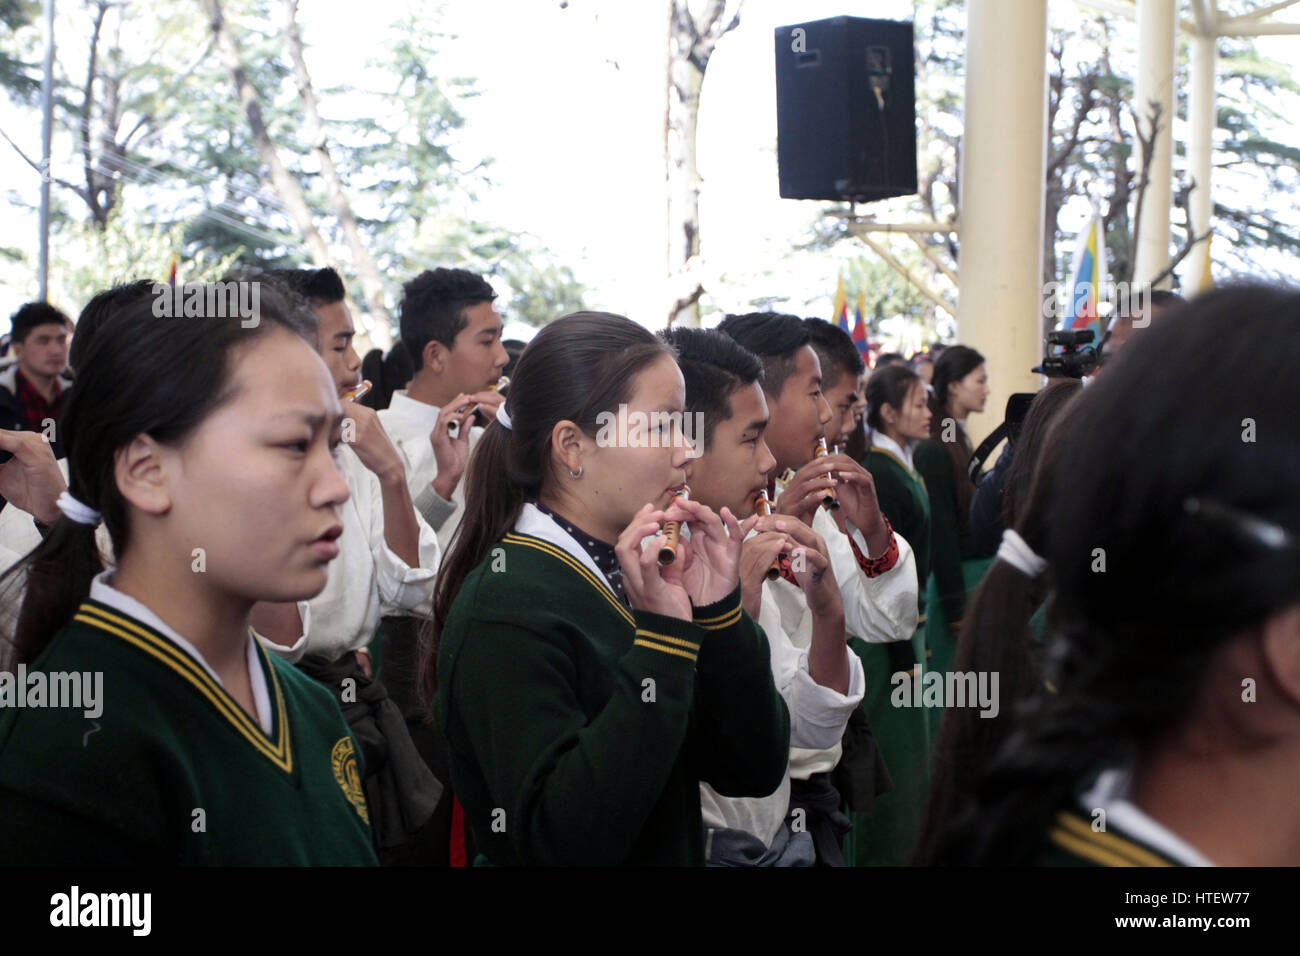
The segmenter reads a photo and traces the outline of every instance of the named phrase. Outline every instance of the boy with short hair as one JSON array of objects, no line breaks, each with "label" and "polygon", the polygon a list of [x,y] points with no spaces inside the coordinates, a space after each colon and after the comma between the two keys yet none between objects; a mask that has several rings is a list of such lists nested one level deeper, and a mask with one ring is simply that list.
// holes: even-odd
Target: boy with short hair
[{"label": "boy with short hair", "polygon": [[[762,517],[744,544],[741,565],[742,603],[768,636],[774,680],[789,709],[791,747],[826,750],[838,745],[849,717],[862,698],[864,680],[861,665],[844,644],[844,613],[840,591],[822,537],[794,518]],[[726,506],[742,521],[755,512],[755,499],[766,492],[767,474],[776,463],[764,439],[769,414],[760,381],[763,368],[756,357],[720,332],[681,328],[659,333],[676,350],[686,386],[686,412],[703,420],[703,434],[694,436],[701,454],[693,461],[691,475],[693,497],[716,511]],[[701,783],[701,807],[706,829],[706,859],[712,865],[761,866],[811,866],[816,859],[813,836],[799,814],[790,815],[791,776],[788,769],[781,786],[767,797],[730,798]],[[764,580],[782,552],[788,555],[777,580]]]},{"label": "boy with short hair", "polygon": [[491,419],[505,398],[493,389],[510,357],[501,341],[502,320],[494,306],[495,290],[480,276],[465,270],[441,268],[423,272],[404,286],[400,312],[401,340],[411,355],[416,372],[408,387],[394,392],[388,408],[379,413],[381,421],[391,435],[406,468],[408,486],[417,508],[437,533],[445,550],[464,511],[464,492],[460,482],[471,451],[483,429],[469,427],[475,406]]},{"label": "boy with short hair", "polygon": [[12,315],[11,344],[17,360],[0,374],[0,428],[27,430],[44,433],[50,438],[56,458],[62,457],[58,424],[67,389],[72,386],[72,379],[66,376],[70,320],[66,314],[46,302],[29,302]]},{"label": "boy with short hair", "polygon": [[[842,596],[846,633],[876,644],[909,640],[916,626],[918,589],[911,545],[892,530],[878,507],[871,475],[845,455],[817,456],[817,448],[834,416],[822,393],[822,370],[806,324],[795,316],[766,313],[728,316],[718,328],[758,356],[764,367],[762,386],[771,417],[764,436],[776,461],[776,513],[797,517],[823,538]],[[834,784],[830,776],[840,763],[841,747],[791,751],[792,806],[800,807],[834,836],[823,834],[818,846],[819,862],[842,863],[841,841],[850,824],[838,809],[841,792],[851,809],[870,807],[877,792],[884,767],[864,717],[853,716],[847,741],[856,758],[840,766]],[[841,506],[832,512],[825,507],[828,489],[836,496]]]}]

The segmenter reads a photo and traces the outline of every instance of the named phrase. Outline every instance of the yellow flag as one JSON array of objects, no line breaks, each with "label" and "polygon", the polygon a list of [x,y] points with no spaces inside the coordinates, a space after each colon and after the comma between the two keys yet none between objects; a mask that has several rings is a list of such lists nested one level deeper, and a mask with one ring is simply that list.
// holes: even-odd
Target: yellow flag
[{"label": "yellow flag", "polygon": [[832,317],[830,321],[835,322],[839,321],[844,312],[846,304],[846,298],[845,289],[842,276],[838,276]]}]

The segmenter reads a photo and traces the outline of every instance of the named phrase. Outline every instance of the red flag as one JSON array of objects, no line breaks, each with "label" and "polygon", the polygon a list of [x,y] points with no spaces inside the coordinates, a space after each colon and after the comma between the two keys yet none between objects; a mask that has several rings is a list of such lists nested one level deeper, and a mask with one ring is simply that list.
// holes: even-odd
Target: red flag
[{"label": "red flag", "polygon": [[865,358],[868,354],[869,347],[867,339],[867,332],[863,316],[864,293],[860,293],[856,313],[856,321],[851,336],[859,351]]}]

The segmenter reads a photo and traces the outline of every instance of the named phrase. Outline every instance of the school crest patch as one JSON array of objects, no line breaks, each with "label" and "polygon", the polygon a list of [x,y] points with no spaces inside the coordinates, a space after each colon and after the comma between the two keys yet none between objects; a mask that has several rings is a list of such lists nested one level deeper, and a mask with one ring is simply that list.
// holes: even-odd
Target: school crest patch
[{"label": "school crest patch", "polygon": [[362,786],[352,737],[346,736],[337,741],[331,751],[331,764],[335,778],[347,799],[364,822],[369,823],[367,807]]}]

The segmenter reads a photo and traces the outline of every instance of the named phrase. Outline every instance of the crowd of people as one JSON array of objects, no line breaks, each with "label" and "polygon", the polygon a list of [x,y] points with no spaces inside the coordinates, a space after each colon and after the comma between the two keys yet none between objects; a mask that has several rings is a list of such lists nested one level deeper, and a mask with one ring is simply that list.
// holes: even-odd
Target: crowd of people
[{"label": "crowd of people", "polygon": [[489,279],[460,269],[428,270],[403,285],[398,343],[360,357],[343,279],[330,268],[237,273],[222,281],[258,284],[257,316],[158,315],[159,284],[141,279],[95,293],[75,322],[45,302],[26,305],[12,317],[13,363],[0,378],[0,857],[7,863],[125,864],[890,866],[1300,864],[1300,389],[1289,367],[1300,292],[1261,285],[1229,286],[1187,302],[1166,294],[1146,316],[1116,318],[1095,375],[1045,380],[990,470],[973,467],[967,416],[984,411],[994,368],[962,343],[866,362],[849,335],[832,323],[771,312],[728,315],[717,328],[651,331],[619,315],[585,311],[554,319],[529,343],[507,342]]}]

